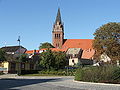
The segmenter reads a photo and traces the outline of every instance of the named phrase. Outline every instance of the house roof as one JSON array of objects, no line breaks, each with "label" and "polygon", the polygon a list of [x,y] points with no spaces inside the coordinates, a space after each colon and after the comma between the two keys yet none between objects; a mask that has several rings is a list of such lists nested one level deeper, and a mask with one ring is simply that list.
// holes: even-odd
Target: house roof
[{"label": "house roof", "polygon": [[24,53],[31,54],[32,54],[36,52],[37,53],[39,53],[39,50],[28,50]]},{"label": "house roof", "polygon": [[62,52],[66,51],[66,49],[62,49],[56,48],[51,48],[52,51],[57,51],[55,52],[62,51],[64,51]]},{"label": "house roof", "polygon": [[[46,50],[48,49],[46,48],[42,48],[44,49],[36,50],[28,50],[24,53],[31,54],[32,54],[36,52],[37,53],[39,53],[39,51]],[[58,51],[62,51],[63,52],[67,50],[68,49],[62,49],[54,48],[50,48],[50,50],[58,52]]]},{"label": "house roof", "polygon": [[6,52],[16,52],[20,47],[26,49],[27,48],[25,48],[21,46],[19,47],[20,46],[8,46],[0,48]]},{"label": "house roof", "polygon": [[[57,51],[55,52],[62,51],[66,51],[68,49],[64,49],[56,48],[50,48],[51,51]],[[49,48],[42,48],[44,49],[39,49],[42,50],[47,50]]]},{"label": "house roof", "polygon": [[64,49],[68,48],[66,49],[71,48],[81,48],[83,50],[88,49],[92,49],[92,45],[93,39],[64,39],[64,43],[62,47]]},{"label": "house roof", "polygon": [[79,53],[81,49],[79,48],[69,48],[66,53],[67,54],[79,54]]},{"label": "house roof", "polygon": [[86,49],[88,50],[83,50],[82,57],[80,58],[87,59],[92,59],[93,55],[94,55],[95,51],[94,49]]}]

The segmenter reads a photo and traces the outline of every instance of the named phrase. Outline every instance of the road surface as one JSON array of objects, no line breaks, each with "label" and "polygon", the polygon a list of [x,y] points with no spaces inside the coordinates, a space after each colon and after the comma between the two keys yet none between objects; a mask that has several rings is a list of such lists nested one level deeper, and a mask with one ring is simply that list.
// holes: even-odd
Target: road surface
[{"label": "road surface", "polygon": [[74,77],[51,77],[45,76],[47,77],[43,76],[25,76],[9,75],[3,75],[1,76],[0,77],[0,90],[120,90],[120,85],[116,84],[118,85],[108,84],[100,84],[90,83],[78,82],[74,81]]}]

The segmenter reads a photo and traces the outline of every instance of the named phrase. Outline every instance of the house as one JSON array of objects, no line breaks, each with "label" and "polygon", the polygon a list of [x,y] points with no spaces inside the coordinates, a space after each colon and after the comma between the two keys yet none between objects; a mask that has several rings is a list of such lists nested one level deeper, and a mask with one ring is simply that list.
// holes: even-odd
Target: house
[{"label": "house", "polygon": [[69,48],[66,53],[69,59],[69,65],[71,66],[76,65],[79,61],[80,63],[80,59],[82,54],[82,49],[78,48]]},{"label": "house", "polygon": [[[73,66],[79,63],[79,64],[84,65],[92,65],[93,64],[93,60],[92,60],[88,57],[83,57],[84,55],[84,51],[80,48],[69,48],[66,53],[69,59],[69,65],[72,66]],[[89,56],[90,56],[90,55],[89,54]]]},{"label": "house", "polygon": [[8,46],[0,48],[7,53],[9,55],[13,55],[15,57],[19,57],[19,55],[25,53],[27,49],[21,46]]},{"label": "house", "polygon": [[7,60],[2,62],[0,62],[0,64],[2,68],[5,68],[4,73],[16,73],[18,70],[20,65],[20,69],[23,70],[34,70],[35,69],[34,64],[31,59],[31,62],[29,58],[27,62],[20,62],[19,60],[19,56],[23,55],[21,54],[26,54],[24,53],[28,50],[27,49],[21,46],[7,46],[5,47],[0,48],[5,51],[7,55]]},{"label": "house", "polygon": [[110,62],[111,61],[110,57],[107,57],[109,56],[105,53],[103,53],[100,57],[100,61],[106,62]]},{"label": "house", "polygon": [[31,58],[35,55],[39,55],[40,51],[38,50],[28,50],[24,53],[26,53],[28,58]]}]

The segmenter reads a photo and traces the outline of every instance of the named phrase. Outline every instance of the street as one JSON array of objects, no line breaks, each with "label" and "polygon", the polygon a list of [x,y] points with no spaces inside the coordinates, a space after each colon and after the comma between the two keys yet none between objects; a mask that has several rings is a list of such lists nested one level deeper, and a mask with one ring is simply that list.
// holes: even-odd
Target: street
[{"label": "street", "polygon": [[6,76],[4,75],[2,76],[0,76],[0,90],[120,90],[120,85],[106,84],[99,84],[91,83],[77,82],[73,80],[75,78],[73,77],[65,77],[67,76],[59,77],[53,77],[45,76],[47,77],[43,76],[21,76],[13,75],[15,76],[9,75],[11,76],[7,75]]}]

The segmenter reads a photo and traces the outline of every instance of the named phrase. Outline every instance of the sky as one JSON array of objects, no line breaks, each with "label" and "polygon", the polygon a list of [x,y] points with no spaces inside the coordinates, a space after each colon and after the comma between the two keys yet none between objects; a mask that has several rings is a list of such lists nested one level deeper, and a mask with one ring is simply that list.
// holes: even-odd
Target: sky
[{"label": "sky", "polygon": [[59,7],[61,12],[62,22],[64,22],[64,25],[65,39],[92,39],[94,38],[93,34],[96,30],[98,28],[104,24],[108,23],[109,22],[120,22],[120,0],[0,0],[0,47],[9,46],[14,46],[18,45],[18,41],[17,40],[19,35],[21,38],[21,45],[30,50],[38,49],[38,48],[41,42],[42,43],[47,42],[52,43],[52,33],[53,25],[55,21],[57,13]]}]

